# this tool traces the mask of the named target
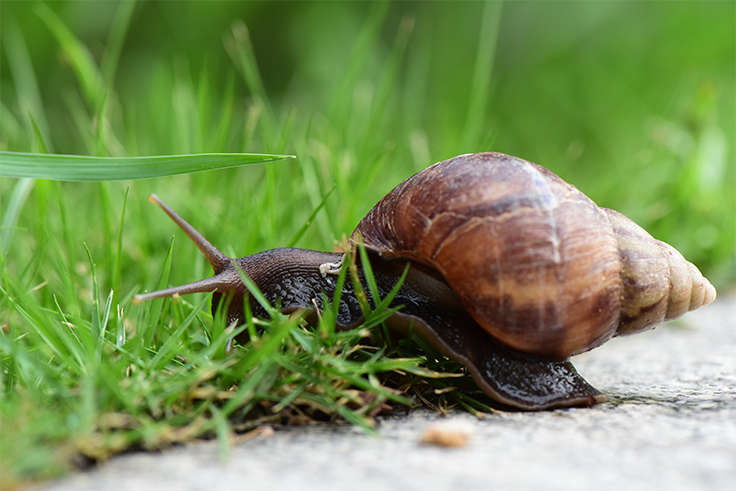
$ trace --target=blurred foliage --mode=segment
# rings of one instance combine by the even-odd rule
[[[301,220],[306,212],[293,214],[307,193],[315,206],[321,191],[338,181],[338,191],[327,206],[331,229],[309,240],[314,247],[330,247],[332,239],[350,231],[362,214],[393,185],[424,166],[460,153],[495,150],[539,162],[573,183],[600,204],[628,214],[657,237],[672,243],[722,285],[733,280],[736,212],[734,156],[734,6],[732,2],[509,2],[486,8],[482,2],[148,2],[51,2],[44,8],[39,2],[2,2],[2,150],[30,151],[35,142],[25,120],[32,114],[55,153],[100,154],[93,128],[102,98],[109,135],[105,151],[116,156],[236,151],[295,153],[316,169],[312,180],[303,175],[305,164],[278,164],[279,180],[292,178],[316,189],[288,193],[290,206],[270,211]],[[193,176],[185,185],[194,196],[234,223],[242,219],[231,202],[205,203],[215,199],[204,182],[240,187],[237,191],[250,196],[261,183],[259,171],[244,170],[212,176]],[[47,11],[53,11],[77,38],[91,60],[103,61],[99,75],[104,90],[93,90],[53,32]],[[38,85],[38,101],[44,114],[31,113],[19,85],[23,83],[10,34],[21,31]],[[239,35],[250,38],[263,93],[249,83],[231,49]],[[289,117],[290,133],[281,143],[265,141],[255,124],[281,125]],[[480,98],[473,85],[482,56],[492,68]],[[255,248],[276,247],[278,232],[248,242]]]

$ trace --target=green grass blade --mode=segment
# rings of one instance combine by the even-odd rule
[[[206,296],[195,308],[183,322],[178,326],[176,330],[163,344],[149,364],[150,370],[154,371],[159,370],[174,356],[176,355],[176,347],[180,340],[181,335],[185,332],[205,305],[210,300]]]
[[[108,91],[104,91],[97,109],[95,120],[96,124],[96,155],[105,157],[108,146],[107,142],[106,115],[109,94]]]
[[[218,455],[220,462],[224,463],[229,459],[230,452],[232,429],[226,417],[213,406],[211,409],[215,423],[218,445]]]
[[[107,328],[110,316],[110,312],[112,307],[113,297],[113,291],[111,290],[108,296],[105,307],[102,317],[101,324],[101,332],[99,344],[100,344],[100,350],[103,341],[105,338],[105,333],[107,332]]]
[[[0,228],[0,259],[6,255],[13,237],[20,213],[22,208],[33,188],[35,183],[34,179],[21,179],[13,186],[13,190],[9,201],[3,215],[2,225]]]
[[[5,357],[7,356],[12,357],[16,364],[18,372],[18,376],[26,381],[29,386],[34,384],[28,383],[33,380],[53,381],[59,377],[48,364],[31,355],[25,346],[17,340],[11,339],[3,333],[0,337],[0,353]]]
[[[286,155],[252,154],[203,154],[133,157],[96,157],[72,155],[56,155],[13,152],[0,152],[0,177],[24,178],[28,177],[67,181],[97,181],[132,180],[171,176],[283,160],[295,157]]]
[[[143,336],[138,336],[138,338],[143,340],[143,348],[151,347],[154,341],[154,337],[159,330],[158,320],[163,323],[164,319],[161,315],[165,305],[170,299],[162,298],[150,302],[150,308],[146,308],[146,312],[147,322],[145,323],[148,327]],[[164,265],[155,290],[165,289],[168,284],[168,280],[172,261],[175,237],[173,235],[164,261]]]
[[[53,298],[63,324],[68,330],[76,342],[76,345],[70,340],[67,344],[68,349],[76,359],[81,371],[85,365],[84,360],[85,356],[84,349],[84,343],[82,342],[77,334],[76,329],[71,325],[58,302],[58,300],[54,294]]]
[[[348,268],[345,263],[349,259],[347,256],[343,256],[343,265],[340,270],[336,284],[332,306],[331,310],[326,308],[323,316],[324,322],[320,324],[320,331],[326,331],[326,334],[334,334],[336,323],[336,319],[338,318],[343,289],[348,273]],[[324,314],[329,314],[329,324],[328,321],[328,317]],[[327,305],[326,300],[324,305]]]
[[[362,244],[359,244],[358,249],[361,262],[361,267],[364,271],[364,276],[374,302],[377,306],[381,301],[379,291],[373,273],[369,258],[367,252]]]
[[[101,71],[104,82],[107,87],[112,87],[117,69],[119,59],[123,44],[133,12],[135,9],[137,2],[133,0],[120,3],[112,25],[106,46],[106,50],[101,63]]]
[[[92,298],[93,298],[91,318],[92,338],[95,342],[103,335],[101,331],[101,318],[99,300],[99,291],[96,272],[96,265],[93,260],[91,253],[86,243],[83,244],[89,261],[92,279]]]
[[[40,3],[36,8],[37,15],[43,20],[55,37],[68,57],[83,89],[87,100],[94,108],[98,108],[105,91],[102,77],[91,54],[87,49],[74,35],[58,16],[47,5]]]
[[[233,122],[233,111],[236,106],[235,99],[235,74],[231,71],[228,75],[226,83],[226,87],[223,93],[221,106],[221,111],[219,121],[216,127],[215,134],[213,139],[214,143],[213,149],[225,149],[227,144]]]
[[[38,153],[48,153],[49,145],[46,140],[43,133],[37,123],[34,117],[33,118],[33,113],[29,112],[28,116],[34,137],[35,149]]]
[[[122,209],[120,217],[119,234],[118,233],[117,247],[115,252],[112,275],[112,289],[115,296],[114,305],[118,305],[120,296],[119,292],[120,278],[120,270],[122,250],[123,238],[124,222],[128,196],[130,188],[127,187],[124,195]]]
[[[20,304],[21,298],[17,301],[13,298],[0,286],[0,292],[7,296],[10,304],[38,336],[43,340],[45,345],[52,351],[54,356],[61,360],[68,367],[75,367],[75,361],[73,356],[69,354],[68,345],[69,341],[50,324],[46,318],[40,318],[42,312],[31,312]]]
[[[23,140],[22,136],[24,132],[21,121],[1,99],[0,101],[0,128],[2,128],[2,139],[5,142],[13,142],[20,147],[24,145],[21,143]]]
[[[247,275],[242,268],[237,262],[233,261],[233,263],[237,270],[241,279],[245,285],[250,295],[252,295],[260,305],[264,308],[271,318],[274,318],[278,316],[278,311],[272,306],[270,304],[258,287]]]
[[[358,414],[354,411],[343,405],[338,405],[335,409],[339,415],[343,417],[346,421],[359,427],[369,435],[375,437],[379,436],[378,432],[371,426],[371,421],[368,417]]]
[[[376,134],[385,118],[384,118],[392,92],[397,82],[398,76],[405,63],[405,58],[404,56],[409,39],[413,30],[414,22],[412,18],[407,17],[402,20],[392,49],[387,61],[380,80],[377,85],[375,100],[372,105],[367,130],[367,134]]]
[[[74,240],[75,234],[73,228],[74,224],[61,191],[61,183],[55,182],[53,186],[55,190],[56,202],[56,208],[58,209],[62,232],[60,237],[54,237],[54,242],[63,243],[63,249],[60,245],[54,248],[57,270],[66,272],[62,276],[66,292],[65,299],[67,306],[71,303],[74,315],[80,315],[81,309],[79,294],[77,295],[77,287],[76,280],[78,276],[75,270],[76,260],[76,246],[78,242]],[[0,166],[2,165],[2,161],[0,157]]]
[[[242,72],[245,81],[250,91],[264,106],[264,130],[267,136],[272,137],[275,135],[275,123],[261,75],[258,66],[248,28],[242,21],[236,21],[233,25],[231,31],[231,36],[225,38],[225,46],[234,63]]]
[[[481,139],[487,136],[481,135],[481,130],[486,127],[482,121],[487,113],[487,107],[491,85],[492,70],[495,56],[503,1],[488,1],[485,6],[483,14],[480,37],[471,87],[467,117],[464,133],[465,137],[461,151],[466,152],[472,152],[484,150],[477,147]]]
[[[327,192],[322,200],[316,208],[315,208],[306,221],[302,226],[294,235],[285,247],[289,248],[294,247],[295,245],[301,238],[312,223],[319,212],[324,206],[326,204],[327,200],[336,187],[336,184],[333,184],[332,188]]]
[[[362,29],[349,58],[350,62],[344,71],[338,87],[334,90],[328,113],[332,119],[339,121],[347,121],[350,108],[346,101],[352,100],[352,93],[358,85],[374,49],[389,8],[390,2],[373,2]]]
[[[78,137],[78,148],[84,148],[84,153],[91,155],[95,155],[97,150],[96,133],[95,126],[79,93],[75,91],[70,91],[64,94],[64,100],[68,108],[67,112],[75,127]]]
[[[22,31],[15,20],[11,18],[4,26],[3,35],[4,48],[7,54],[11,73],[15,84],[22,117],[36,115],[28,123],[29,136],[37,130],[42,136],[41,140],[46,142],[46,147],[50,149],[50,132],[31,59]],[[39,141],[39,137],[35,137],[30,141]]]

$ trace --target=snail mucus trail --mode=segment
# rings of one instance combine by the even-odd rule
[[[597,206],[576,188],[541,166],[496,152],[458,156],[426,168],[392,189],[360,222],[350,238],[351,247],[364,243],[381,297],[387,296],[409,263],[408,273],[392,304],[404,306],[387,321],[387,326],[403,334],[409,329],[442,354],[463,364],[481,390],[501,404],[528,410],[594,405],[606,397],[586,382],[569,361],[570,356],[595,348],[613,337],[640,333],[713,301],[717,293],[710,283],[672,247],[655,239],[623,214]],[[253,315],[266,316],[266,312],[250,298],[235,265],[242,269],[269,301],[288,313],[297,309],[322,309],[322,297],[334,298],[335,277],[344,255],[300,249],[279,248],[236,259],[225,256],[153,194],[149,199],[160,206],[198,246],[214,268],[215,276],[189,284],[135,296],[134,302],[194,292],[213,292],[213,313],[225,295],[229,297],[228,322],[245,323],[244,302],[248,300]],[[358,325],[363,315],[350,282],[346,282],[339,307],[337,327],[348,328]]]

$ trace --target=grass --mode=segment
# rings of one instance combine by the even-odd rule
[[[370,430],[373,411],[384,403],[409,402],[383,385],[430,387],[445,393],[444,403],[484,411],[471,396],[468,378],[432,378],[458,369],[415,338],[377,348],[360,345],[369,327],[381,339],[380,310],[368,317],[376,323],[347,333],[334,332],[328,313],[313,330],[298,318],[274,314],[260,338],[227,354],[228,327],[209,311],[206,294],[133,306],[134,293],[208,277],[210,268],[193,245],[145,200],[155,191],[226,254],[236,257],[287,244],[331,251],[380,197],[406,177],[436,161],[466,152],[497,150],[547,166],[601,204],[628,214],[658,238],[674,244],[719,287],[734,284],[736,221],[733,94],[734,8],[731,2],[555,3],[380,3],[206,3],[84,3],[86,15],[75,2],[2,2],[0,151],[28,153],[37,173],[0,178],[0,382],[0,472],[5,486],[59,475],[78,465],[131,448],[153,449],[203,436],[219,437],[224,453],[232,436],[262,422],[349,421]],[[159,167],[161,177],[149,178],[128,164],[145,155],[190,155],[179,162],[201,171],[200,154],[220,153],[296,155],[298,159],[179,175]],[[52,181],[47,154],[73,154],[116,159],[101,182]]]

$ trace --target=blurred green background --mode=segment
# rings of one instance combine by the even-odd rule
[[[210,152],[263,152],[295,154],[298,160],[164,179],[102,184],[37,182],[22,207],[7,249],[11,271],[25,271],[30,283],[48,280],[53,294],[55,281],[85,284],[83,241],[105,273],[126,187],[130,187],[121,270],[122,291],[149,287],[174,227],[144,200],[147,193],[157,192],[223,250],[239,256],[286,244],[334,184],[326,206],[298,246],[328,250],[395,184],[427,165],[465,152],[500,151],[545,165],[600,204],[626,213],[658,238],[670,242],[722,288],[735,279],[736,205],[734,65],[735,53],[734,2],[298,2],[2,2],[0,147],[4,150],[39,151],[39,134],[50,152],[92,155],[144,155]],[[208,272],[193,246],[178,244],[172,276],[174,284]],[[66,281],[43,269],[58,269],[57,261],[37,258],[55,242],[70,265]],[[0,203],[5,211],[18,181],[2,178]],[[65,44],[57,25],[65,26],[80,44]],[[94,69],[85,73],[79,57]]]

